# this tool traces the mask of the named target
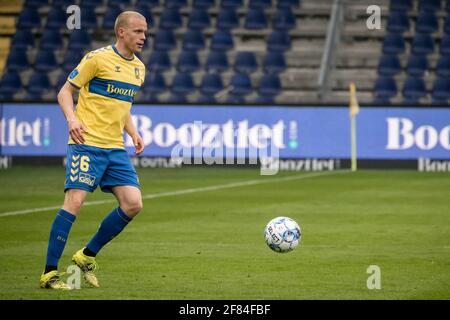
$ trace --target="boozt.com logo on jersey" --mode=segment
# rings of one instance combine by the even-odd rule
[[[20,121],[15,117],[8,119],[2,118],[0,121],[0,142],[2,146],[14,147],[17,146],[23,147],[32,146],[50,146],[50,141],[49,137],[50,133],[50,120],[46,118],[42,119],[38,118],[33,121]]]
[[[97,77],[92,79],[89,83],[89,92],[115,99],[129,102],[133,102],[134,97],[138,91],[140,87],[129,83],[107,79],[97,78]]]
[[[121,95],[125,95],[130,97],[134,97],[136,95],[137,91],[132,89],[126,89],[113,86],[115,85],[109,84],[107,86],[107,92]]]

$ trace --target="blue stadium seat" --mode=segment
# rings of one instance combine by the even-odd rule
[[[265,95],[259,94],[254,101],[255,103],[262,104],[274,104],[275,101],[274,96],[269,95]]]
[[[433,101],[436,103],[446,103],[450,98],[450,79],[448,78],[438,78],[433,82],[432,95]]]
[[[190,14],[188,24],[188,28],[193,29],[200,29],[208,28],[210,25],[210,18],[208,12],[204,9],[193,9]]]
[[[443,54],[450,54],[450,34],[448,34],[441,38],[440,49],[440,53]]]
[[[32,33],[27,30],[17,30],[13,38],[12,45],[13,49],[21,49],[25,50],[31,47],[34,47],[34,44],[35,40]]]
[[[130,5],[131,1],[132,0],[108,0],[108,7],[117,7],[123,10],[126,7]]]
[[[300,3],[300,0],[277,0],[276,3],[278,8],[285,8],[289,7],[292,8],[299,7]]]
[[[388,34],[384,37],[382,51],[385,54],[399,54],[405,52],[405,43],[404,39],[401,34],[394,34],[390,33],[392,34]]]
[[[243,0],[220,0],[220,4],[222,8],[237,8],[243,6]]]
[[[185,73],[178,73],[174,76],[171,87],[171,91],[176,94],[179,94],[184,95],[189,94],[195,90],[195,87],[191,74]]]
[[[182,51],[179,55],[177,65],[177,70],[180,72],[189,73],[194,72],[200,69],[200,62],[197,53],[194,51]]]
[[[410,27],[409,17],[405,11],[401,11],[395,10],[397,11],[391,11],[388,19],[387,28],[388,31],[394,33],[402,33],[408,31]]]
[[[47,18],[46,27],[48,29],[56,29],[65,28],[66,26],[67,20],[67,16],[66,11],[59,7],[53,7],[48,14]]]
[[[441,0],[421,0],[419,4],[419,10],[422,11],[424,10],[429,11],[436,11],[440,9],[441,7]]]
[[[272,97],[278,95],[281,91],[282,88],[280,78],[275,74],[265,74],[260,81],[258,91],[260,95],[266,96],[270,96]]]
[[[219,30],[227,30],[239,27],[239,18],[235,10],[233,9],[221,9],[219,13],[217,18],[216,25],[216,29]]]
[[[215,1],[217,0],[193,0],[193,8],[198,8],[207,9],[211,7],[211,6],[215,6]]]
[[[162,72],[170,69],[171,67],[171,62],[168,54],[167,51],[160,51],[156,50],[154,51],[153,51],[149,59],[147,66],[150,71],[157,72]]]
[[[236,55],[235,59],[234,68],[237,72],[245,74],[249,74],[255,72],[258,68],[258,66],[255,54],[253,52],[243,51],[241,52],[237,52]]]
[[[413,39],[412,44],[412,48],[411,52],[415,54],[429,54],[434,52],[434,41],[430,34],[416,34]]]
[[[178,9],[167,9],[162,12],[162,13],[160,17],[159,27],[165,29],[176,29],[182,27],[183,23],[181,15]]]
[[[88,7],[81,9],[81,25],[82,29],[97,28],[98,25],[97,20],[98,22],[97,16],[94,10],[94,8]]]
[[[24,101],[35,102],[41,102],[42,98],[42,91],[36,91],[34,92],[28,92],[24,99],[23,99]]]
[[[272,6],[272,0],[249,0],[249,8],[264,8],[264,9],[268,8]]]
[[[296,25],[296,18],[291,8],[286,8],[282,9],[278,9],[272,21],[273,27],[276,30],[288,30],[293,29]]]
[[[29,81],[28,88],[28,92],[32,93],[33,94],[38,94],[49,89],[51,87],[49,79],[46,73],[38,72],[34,72],[31,76]]]
[[[36,28],[40,27],[40,17],[36,8],[30,7],[28,8],[24,8],[20,14],[19,16],[18,23],[17,25],[19,29],[23,29]]]
[[[59,31],[60,30],[54,29],[45,29],[42,36],[40,43],[40,47],[41,49],[50,50],[54,50],[62,48],[63,44],[63,41],[62,36]]]
[[[167,101],[168,103],[177,104],[184,104],[188,103],[187,94],[183,94],[175,93],[172,92]]]
[[[141,6],[137,6],[133,9],[137,12],[138,12],[144,16],[146,20],[148,28],[153,28],[155,25],[153,17],[151,10],[148,6],[142,5]]]
[[[263,62],[263,66],[264,72],[273,74],[283,72],[286,68],[286,63],[284,55],[282,52],[268,52],[265,57]]]
[[[444,31],[446,34],[450,34],[450,10],[449,13],[448,13],[444,23],[444,28],[443,26]]]
[[[291,48],[291,42],[290,37],[288,32],[282,31],[274,31],[268,36],[267,43],[267,49],[270,51],[285,51]]]
[[[229,93],[228,94],[226,100],[227,103],[234,104],[246,104],[246,102],[245,95],[237,94],[235,94],[231,92]]]
[[[68,73],[69,72],[73,70],[81,61],[83,57],[83,51],[77,50],[67,50],[62,65],[63,70]]]
[[[210,51],[206,62],[206,70],[209,72],[217,72],[219,73],[225,71],[229,69],[229,65],[227,56],[225,52],[221,51]]]
[[[167,90],[166,82],[163,75],[161,73],[155,72],[149,72],[151,73],[147,73],[144,84],[144,91],[153,95],[157,95]]]
[[[402,70],[402,66],[401,66],[399,57],[396,55],[382,55],[379,62],[378,67],[378,74],[382,76],[393,76],[400,72]]]
[[[68,73],[64,72],[62,72],[58,77],[55,87],[55,88],[59,93],[59,91],[66,82],[68,77]]]
[[[374,96],[376,101],[380,101],[387,102],[393,97],[397,95],[397,86],[395,80],[391,77],[378,77],[378,78],[375,83],[374,88]]]
[[[154,43],[154,49],[157,50],[162,51],[171,50],[175,48],[176,48],[177,44],[176,43],[176,39],[174,34],[173,31],[169,30],[158,30],[155,35],[153,45]]]
[[[200,91],[203,95],[208,96],[213,96],[219,92],[224,89],[224,88],[221,76],[217,74],[205,74],[202,79],[202,81],[200,87]]]
[[[35,69],[38,71],[43,71],[45,72],[53,70],[58,67],[58,64],[56,60],[55,55],[53,51],[45,50],[40,50],[37,55],[35,63]]]
[[[8,71],[8,72],[4,74],[1,80],[0,85],[0,96],[6,98],[11,99],[12,95],[17,92],[22,88],[22,83],[20,77],[17,72],[12,71]]]
[[[112,7],[108,9],[108,10],[105,14],[103,22],[103,28],[107,29],[108,30],[112,30],[114,27],[117,16],[121,13],[121,9],[116,7]]]
[[[184,34],[183,39],[183,49],[188,50],[200,50],[204,48],[205,48],[205,40],[203,34],[203,32],[196,30],[189,30]]]
[[[38,8],[49,4],[49,0],[26,0],[26,1],[23,7],[29,7]]]
[[[210,95],[200,94],[198,98],[197,99],[197,103],[204,104],[213,104],[217,103],[217,101],[214,95]]]
[[[390,10],[398,10],[409,11],[412,7],[412,0],[391,0],[390,3]]]
[[[267,27],[268,23],[266,15],[263,9],[249,9],[247,12],[245,20],[244,27],[247,29],[263,29]]]
[[[81,0],[80,6],[84,9],[85,8],[89,8],[87,7],[93,8],[101,6],[103,4],[104,0]]]
[[[213,34],[213,35],[211,39],[210,48],[213,50],[227,51],[234,48],[234,41],[232,36],[230,32],[228,31],[218,31]]]
[[[150,9],[154,7],[156,7],[160,5],[160,0],[137,0],[136,5],[136,6],[140,7],[144,7],[145,6]]]
[[[246,95],[252,92],[252,84],[250,76],[246,74],[240,74],[238,73],[233,75],[230,81],[231,93],[233,95]]]
[[[424,73],[424,72],[428,70],[428,61],[426,55],[411,55],[408,60],[407,67],[407,72],[409,76],[422,77]]]
[[[427,92],[423,78],[415,77],[408,77],[405,82],[404,84],[402,93],[404,98],[404,102],[412,103],[416,103],[419,100],[426,95]]]
[[[69,6],[75,4],[73,0],[52,0],[52,6],[55,7],[63,7],[65,9]]]
[[[10,51],[7,61],[6,65],[8,69],[8,71],[21,71],[29,67],[28,57],[27,59],[26,51],[19,49],[14,49]]]
[[[166,8],[172,9],[173,8],[179,8],[183,7],[187,5],[187,0],[166,0],[164,1]]]
[[[441,56],[438,61],[436,68],[436,72],[438,76],[448,78],[450,78],[450,55],[446,56]]]
[[[421,11],[419,15],[416,22],[416,32],[423,33],[432,33],[437,31],[438,29],[438,20],[435,13],[432,11]]]
[[[89,33],[85,30],[87,29],[80,29],[78,30],[74,30],[70,32],[68,49],[70,50],[75,49],[84,49],[88,50],[90,47],[91,39]]]
[[[134,101],[141,103],[141,102],[150,103],[157,103],[161,102],[158,96],[144,91],[140,91],[138,94],[137,99]]]

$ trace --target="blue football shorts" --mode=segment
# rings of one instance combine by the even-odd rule
[[[102,191],[112,193],[111,187],[118,186],[134,186],[140,188],[139,180],[136,172],[125,149],[107,149],[84,145],[73,144],[69,144],[67,151],[66,176],[64,192],[68,189],[82,189],[92,193],[99,184]]]

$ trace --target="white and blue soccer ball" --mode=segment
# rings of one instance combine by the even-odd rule
[[[288,217],[276,217],[269,222],[265,228],[264,233],[265,241],[269,248],[276,252],[283,253],[289,252],[296,248],[299,244],[301,240],[301,231],[300,227],[297,222],[292,219]]]

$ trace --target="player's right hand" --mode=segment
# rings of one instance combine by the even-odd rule
[[[73,118],[73,119],[68,120],[68,123],[69,133],[73,141],[77,144],[82,144],[86,141],[85,140],[82,134],[87,132],[86,128],[81,124],[77,118]]]

